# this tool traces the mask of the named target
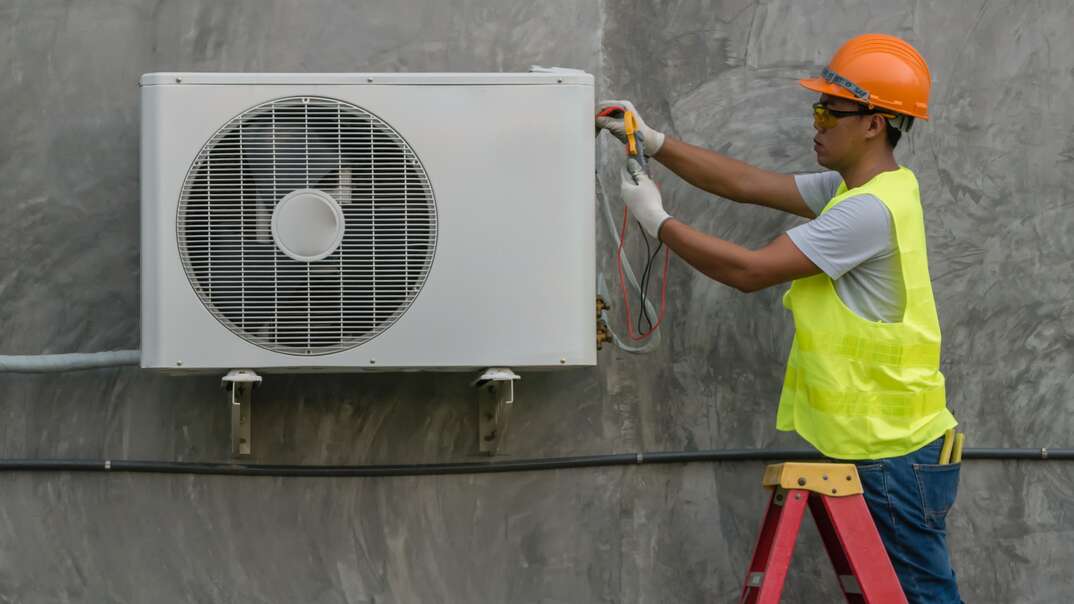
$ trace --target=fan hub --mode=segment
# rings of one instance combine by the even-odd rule
[[[339,204],[329,195],[317,189],[298,189],[287,194],[276,206],[272,216],[272,227],[273,239],[281,251],[297,261],[310,262],[322,259],[332,254],[341,243],[345,229],[345,219]]]

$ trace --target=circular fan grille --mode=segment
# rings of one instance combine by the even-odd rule
[[[437,233],[435,200],[424,168],[408,143],[383,120],[356,106],[330,98],[289,97],[262,104],[230,120],[204,145],[188,173],[182,189],[177,218],[180,255],[190,281],[206,308],[232,332],[265,349],[296,355],[327,354],[353,348],[382,333],[410,306],[425,281],[434,255]],[[342,213],[343,236],[337,247],[325,257],[305,262],[283,252],[274,237],[273,218],[279,202],[299,189],[336,202]],[[281,212],[278,221],[293,215]]]

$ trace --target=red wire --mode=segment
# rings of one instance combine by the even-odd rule
[[[650,329],[641,334],[636,334],[633,328],[633,316],[629,302],[629,297],[626,286],[625,277],[622,261],[622,251],[624,246],[627,229],[629,222],[629,210],[624,207],[624,215],[623,224],[620,235],[620,240],[617,250],[617,266],[627,319],[628,335],[633,341],[641,341],[650,336],[659,326],[665,317],[666,305],[667,279],[669,264],[669,248],[665,247],[665,252],[661,292],[661,300],[657,320]],[[644,291],[642,297],[644,301]]]

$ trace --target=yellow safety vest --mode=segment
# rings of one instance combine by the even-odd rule
[[[904,167],[880,174],[861,186],[848,191],[844,181],[821,214],[853,195],[871,194],[883,202],[892,215],[905,291],[905,312],[901,323],[870,322],[848,309],[838,297],[832,280],[823,273],[794,281],[783,303],[792,312],[796,328],[777,416],[777,429],[797,432],[826,456],[839,459],[875,459],[905,455],[935,440],[958,423],[946,407],[944,375],[939,370],[941,336],[928,269],[924,223],[917,179],[909,169]]]

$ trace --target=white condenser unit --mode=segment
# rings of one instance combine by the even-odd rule
[[[458,370],[494,367],[541,368],[595,365],[594,181],[593,79],[581,71],[553,71],[513,74],[275,74],[155,73],[142,76],[142,367],[183,372],[244,368],[273,371]]]

